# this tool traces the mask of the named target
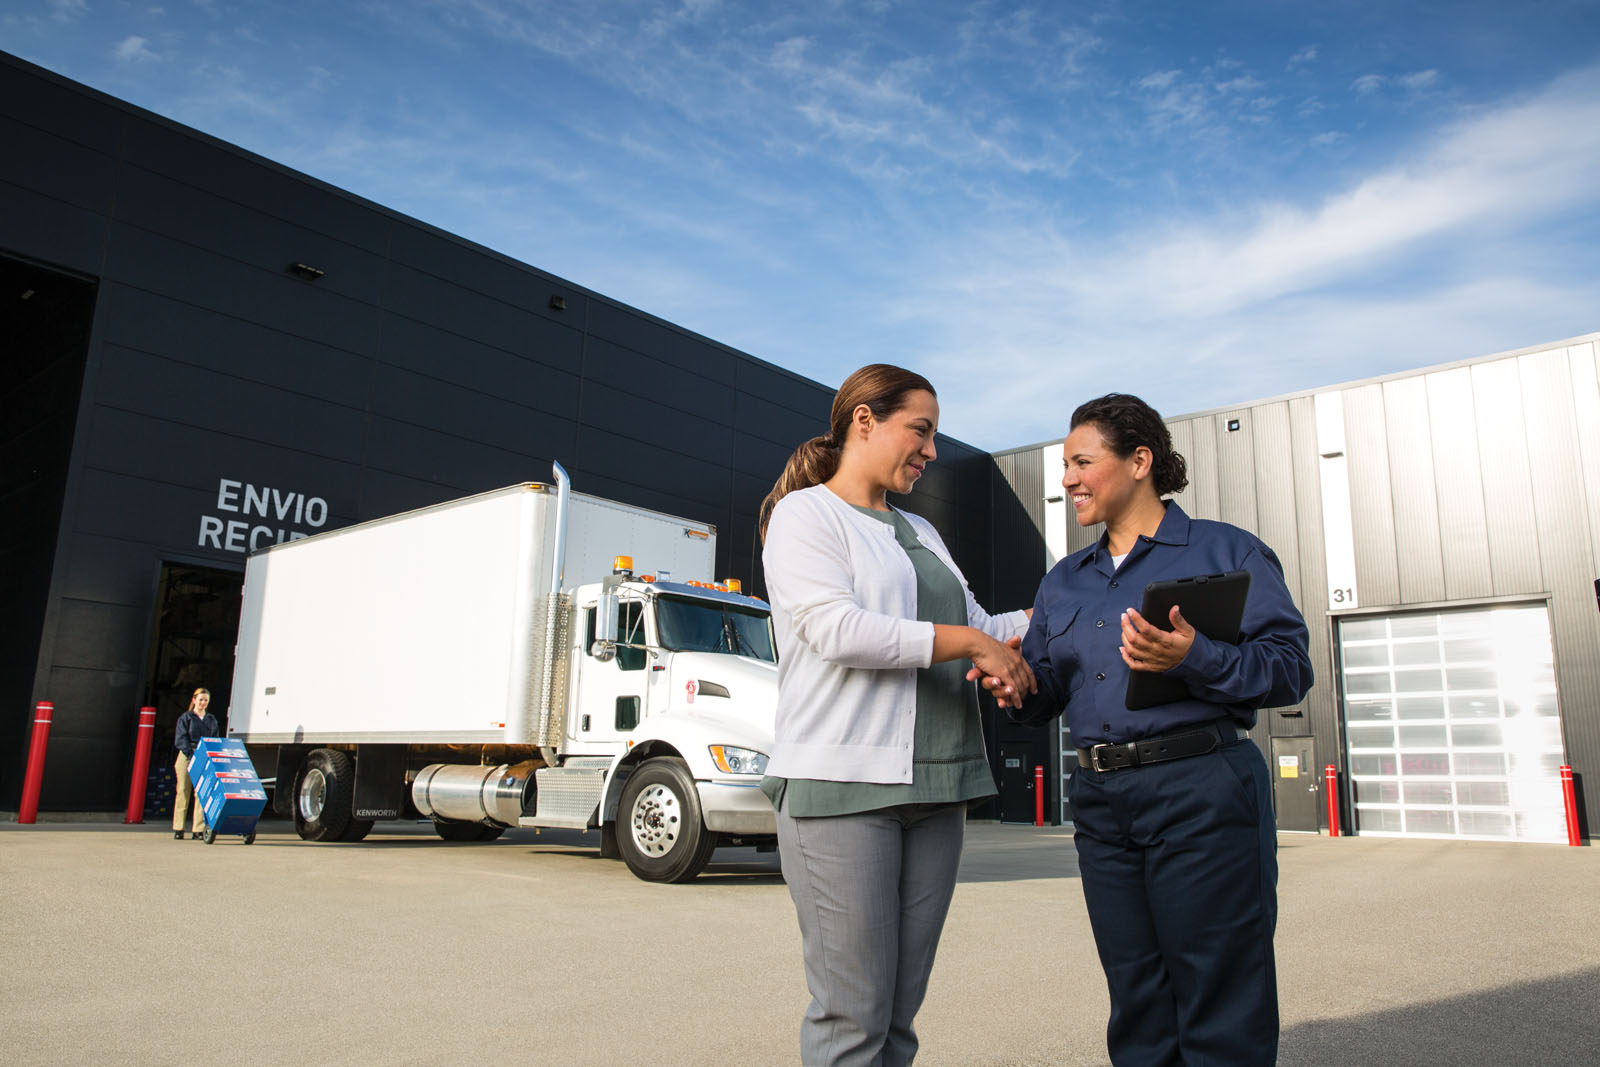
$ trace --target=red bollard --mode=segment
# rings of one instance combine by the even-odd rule
[[[1579,847],[1581,842],[1572,765],[1561,765],[1560,772],[1564,803],[1569,846]]]
[[[52,702],[43,701],[36,703],[35,716],[18,817],[18,822],[22,824],[32,824],[36,821],[45,755],[54,707]]]
[[[1329,831],[1329,836],[1336,838],[1340,836],[1337,772],[1336,765],[1325,765],[1324,775]]]
[[[1035,804],[1035,826],[1041,828],[1044,824],[1044,769],[1042,765],[1036,765],[1034,769]]]
[[[157,712],[155,707],[141,707],[137,736],[135,758],[124,824],[141,824],[143,820],[144,806],[151,750]]]

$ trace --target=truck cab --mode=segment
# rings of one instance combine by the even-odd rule
[[[772,807],[759,787],[771,745],[777,686],[776,649],[768,605],[723,585],[628,577],[613,584],[589,584],[574,591],[567,763],[601,757],[608,761],[599,820],[608,842],[640,877],[672,881],[697,873],[722,838],[768,846],[776,828]],[[519,820],[520,825],[541,825],[537,815]]]

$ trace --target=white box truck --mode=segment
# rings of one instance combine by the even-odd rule
[[[258,748],[257,764],[276,764],[274,806],[307,841],[357,841],[380,819],[429,818],[446,841],[493,840],[509,827],[599,828],[603,854],[618,855],[643,880],[679,882],[695,878],[719,844],[774,848],[775,816],[759,785],[771,746],[778,671],[769,607],[712,578],[715,528],[572,491],[558,463],[553,484],[522,484],[269,547],[248,558],[228,734]]]

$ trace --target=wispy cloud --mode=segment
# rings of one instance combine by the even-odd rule
[[[1351,84],[1351,89],[1358,94],[1367,95],[1375,93],[1386,86],[1393,85],[1407,92],[1416,93],[1431,89],[1440,84],[1442,74],[1436,69],[1429,69],[1392,76],[1371,73],[1360,76]]]
[[[1272,304],[1250,318],[1195,321],[1158,318],[1137,322],[1137,332],[1100,318],[1075,322],[1058,331],[998,332],[987,341],[984,362],[946,356],[932,362],[927,371],[936,382],[960,384],[940,388],[945,426],[966,439],[997,450],[1065,435],[1067,414],[1082,400],[1116,390],[1139,393],[1167,416],[1223,407],[1582,334],[1596,325],[1586,311],[1595,298],[1592,285],[1512,276],[1491,277],[1414,292],[1372,297],[1333,292]],[[1018,368],[1025,356],[1027,370],[1016,377],[986,369],[989,363]],[[1503,308],[1520,307],[1526,317],[1520,324],[1506,319]]]
[[[983,365],[1007,380],[1028,382],[1029,395],[1083,396],[1085,367],[1127,389],[1129,368],[1154,360],[1162,367],[1159,388],[1188,410],[1374,373],[1355,353],[1370,352],[1377,337],[1400,366],[1414,365],[1420,350],[1451,359],[1437,338],[1415,348],[1429,327],[1443,330],[1458,357],[1492,350],[1483,339],[1507,332],[1482,329],[1486,321],[1506,322],[1508,311],[1531,332],[1517,344],[1548,337],[1556,322],[1570,324],[1574,333],[1594,328],[1595,285],[1538,276],[1537,255],[1509,251],[1504,238],[1533,222],[1600,205],[1600,190],[1591,179],[1600,154],[1600,69],[1562,79],[1532,99],[1514,102],[1453,126],[1401,163],[1376,171],[1313,204],[1271,201],[1212,220],[1117,234],[1113,243],[1018,231],[977,241],[920,296],[908,296],[907,315],[939,313],[949,329],[938,362],[950,374],[981,351]],[[1464,281],[1435,264],[1375,290],[1373,280],[1418,257],[1447,236],[1468,240],[1507,258],[1481,280]],[[1004,404],[1005,386],[997,383],[945,404],[963,422]],[[1311,350],[1332,355],[1328,331],[1348,347],[1320,382],[1304,380]],[[1410,312],[1416,323],[1394,335],[1380,332]],[[1464,318],[1447,325],[1440,318],[1443,307]],[[981,308],[966,322],[964,307]],[[1297,341],[1290,327],[1308,332]]]
[[[150,50],[148,41],[142,36],[134,35],[124,39],[115,46],[114,53],[117,59],[122,62],[150,61],[157,58],[154,52]]]
[[[1319,50],[1317,45],[1310,45],[1293,54],[1288,61],[1287,68],[1292,69],[1315,62],[1318,57]]]
[[[1265,83],[1247,74],[1216,83],[1215,88],[1219,93],[1249,93],[1263,88]]]
[[[1159,300],[1175,313],[1217,315],[1250,303],[1319,285],[1342,273],[1357,271],[1441,232],[1466,225],[1508,223],[1533,215],[1550,216],[1577,201],[1600,202],[1600,191],[1593,182],[1593,168],[1600,155],[1600,77],[1590,73],[1565,80],[1533,101],[1512,105],[1457,126],[1403,164],[1375,173],[1319,204],[1300,208],[1284,202],[1264,204],[1234,224],[1209,224],[1151,242],[1141,254],[1124,257],[1131,270],[1107,284],[1095,284],[1095,299],[1109,298],[1111,290],[1164,294]]]
[[[1201,127],[1214,125],[1216,120],[1212,108],[1212,96],[1204,85],[1184,79],[1181,71],[1163,71],[1140,80],[1139,87],[1146,90],[1148,120],[1157,128],[1169,128],[1175,126]]]

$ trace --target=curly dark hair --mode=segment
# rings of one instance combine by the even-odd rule
[[[1158,413],[1140,398],[1129,394],[1111,393],[1083,403],[1075,410],[1071,418],[1070,430],[1085,424],[1093,424],[1098,428],[1107,446],[1118,456],[1128,458],[1142,445],[1152,452],[1152,481],[1158,495],[1164,496],[1182,491],[1188,484],[1186,460],[1173,447],[1170,432]]]

